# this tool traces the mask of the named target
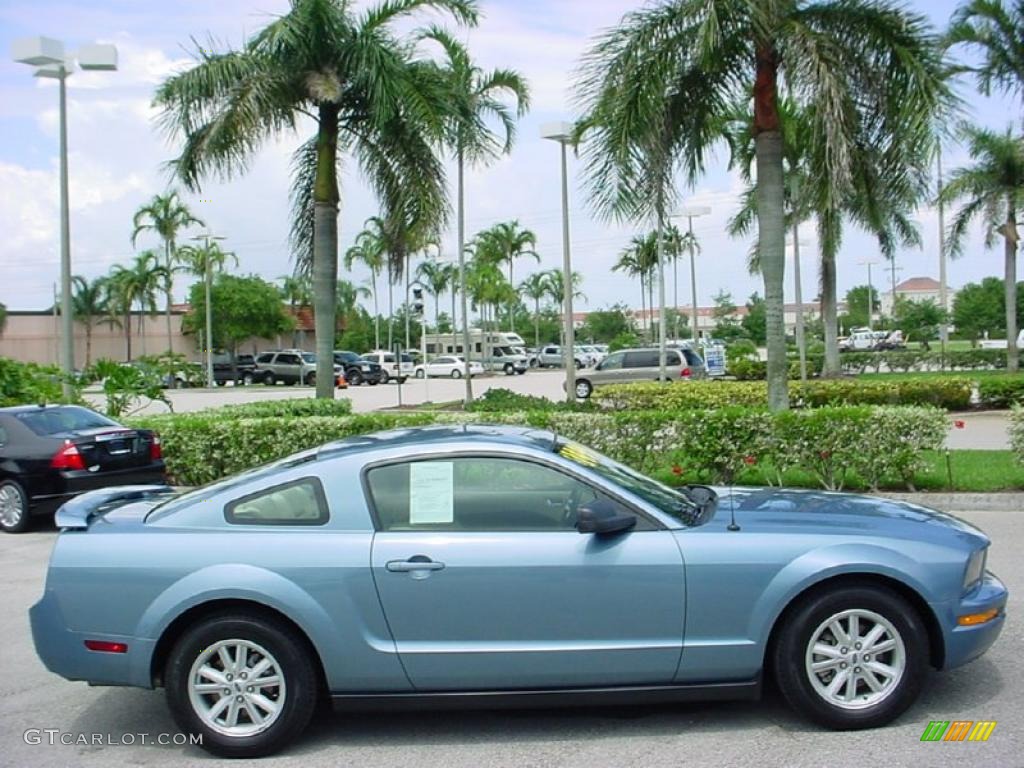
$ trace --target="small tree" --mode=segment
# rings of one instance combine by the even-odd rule
[[[897,327],[904,332],[906,339],[921,341],[927,348],[927,343],[937,337],[939,327],[944,321],[945,312],[932,300],[914,301],[902,296],[897,296],[894,311],[894,319]]]
[[[766,344],[767,330],[766,307],[764,299],[755,291],[749,298],[746,304],[747,312],[740,324],[747,335],[755,344],[762,345]]]
[[[227,349],[234,361],[238,345],[244,340],[254,337],[270,339],[291,329],[293,319],[286,315],[278,287],[256,276],[241,277],[221,273],[216,276],[211,287],[211,303],[217,309],[213,316],[211,346]],[[205,327],[205,292],[203,282],[191,285],[189,298],[193,311],[185,317],[183,324],[187,331],[196,333]]]

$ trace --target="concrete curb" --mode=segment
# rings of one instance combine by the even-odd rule
[[[894,493],[873,494],[882,497],[912,503],[946,512],[967,511],[991,511],[1024,512],[1024,492],[980,493],[955,493],[943,492],[921,493]]]

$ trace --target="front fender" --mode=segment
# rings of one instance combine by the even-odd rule
[[[779,617],[798,595],[814,585],[837,576],[867,574],[882,576],[904,584],[932,605],[942,601],[943,588],[950,585],[937,584],[929,565],[898,550],[877,544],[846,543],[814,549],[795,559],[776,573],[764,590],[751,613],[747,634],[765,648],[772,629]]]
[[[306,635],[312,643],[320,659],[324,659],[335,631],[331,619],[321,606],[302,588],[275,572],[255,566],[242,564],[217,564],[193,572],[173,583],[152,602],[143,614],[136,628],[135,636],[152,640],[149,653],[133,656],[132,679],[147,687],[151,685],[150,676],[152,653],[156,643],[173,621],[190,609],[208,602],[225,599],[248,600],[268,606],[292,620]]]

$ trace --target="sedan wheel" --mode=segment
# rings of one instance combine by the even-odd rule
[[[229,757],[261,757],[277,751],[301,734],[311,718],[317,697],[317,679],[310,656],[312,652],[292,630],[271,620],[240,615],[213,616],[186,632],[172,650],[165,673],[168,701],[177,723],[184,731],[203,735],[203,748],[216,754]]]
[[[424,379],[426,375],[424,370],[422,369],[418,369],[415,374],[416,378],[420,379]]]
[[[460,369],[454,368],[451,372],[451,378],[456,379],[461,378],[463,374]]]
[[[9,533],[19,533],[27,530],[30,520],[27,497],[19,484],[13,481],[9,480],[0,484],[0,528]]]
[[[900,596],[886,589],[866,586],[852,586],[817,595],[801,604],[780,631],[774,661],[777,679],[782,692],[793,707],[815,721],[835,729],[854,729],[880,726],[896,718],[915,700],[922,686],[928,663],[927,633],[915,609]]]
[[[579,399],[588,399],[592,393],[593,389],[592,385],[587,379],[579,379],[575,385],[576,397]]]

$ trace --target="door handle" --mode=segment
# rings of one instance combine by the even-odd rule
[[[444,569],[445,564],[440,562],[434,561],[424,556],[417,556],[404,561],[400,560],[390,561],[386,563],[386,569],[391,572],[403,573],[421,571],[436,571]]]

